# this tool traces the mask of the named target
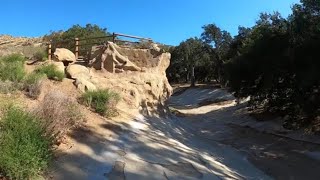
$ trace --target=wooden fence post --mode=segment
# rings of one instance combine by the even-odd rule
[[[78,59],[79,55],[79,38],[75,38],[75,51],[76,61]]]
[[[48,60],[51,61],[52,53],[52,47],[51,40],[48,45]]]
[[[112,35],[112,40],[114,44],[116,39],[116,34],[114,32]]]

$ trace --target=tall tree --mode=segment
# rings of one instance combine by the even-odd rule
[[[229,49],[233,39],[229,32],[225,31],[222,31],[219,27],[214,24],[209,24],[202,27],[204,31],[201,35],[202,40],[206,43],[210,45],[214,48],[212,52],[212,59],[214,62],[214,69],[215,77],[218,82],[222,83],[223,79],[223,74],[224,74],[223,70],[223,66],[224,62],[229,58],[226,57],[229,51]]]
[[[172,50],[172,55],[171,66],[168,71],[171,72],[175,71],[175,73],[179,72],[184,74],[186,78],[186,80],[191,79],[191,86],[195,86],[195,69],[206,64],[205,62],[208,62],[210,58],[209,49],[200,39],[196,38],[191,38],[180,43],[179,46],[175,47],[173,51]],[[171,74],[169,74],[170,77],[174,76]]]

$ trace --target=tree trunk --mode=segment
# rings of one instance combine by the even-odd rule
[[[191,74],[192,72],[191,79],[191,87],[195,87],[195,76],[194,71],[195,67],[193,65],[192,67]]]
[[[186,75],[186,81],[184,82],[188,83],[189,81],[189,70]]]

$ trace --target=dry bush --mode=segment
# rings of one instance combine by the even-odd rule
[[[39,105],[35,111],[36,115],[43,120],[44,125],[46,128],[46,134],[54,138],[55,141],[57,141],[66,134],[68,130],[75,126],[84,119],[76,101],[63,93],[58,91],[51,91],[45,95],[43,101]]]
[[[44,61],[48,60],[48,55],[45,49],[44,50],[40,50],[35,52],[33,55],[33,59],[37,61]]]
[[[19,89],[19,83],[14,82],[10,81],[0,81],[0,93],[7,94],[11,93]]]
[[[18,50],[25,55],[24,56],[28,58],[28,59],[32,59],[36,53],[41,52],[45,52],[46,54],[46,47],[42,46],[41,47],[29,46],[24,46],[17,48],[21,50]]]
[[[28,74],[24,80],[23,88],[25,91],[27,96],[33,99],[37,99],[38,97],[41,93],[41,89],[43,82],[44,77],[45,79],[45,75],[38,73],[30,73],[32,74]]]

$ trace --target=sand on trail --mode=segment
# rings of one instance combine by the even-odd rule
[[[144,117],[137,112],[132,110],[127,110],[120,113],[119,117],[111,119],[103,118],[89,111],[86,112],[88,121],[85,127],[79,128],[70,133],[67,139],[67,143],[62,145],[48,176],[53,179],[169,179],[256,179],[270,179],[264,173],[252,165],[241,152],[235,149],[207,139],[206,138],[198,137],[196,133],[188,127],[181,124],[179,118],[173,116],[167,117]]]

